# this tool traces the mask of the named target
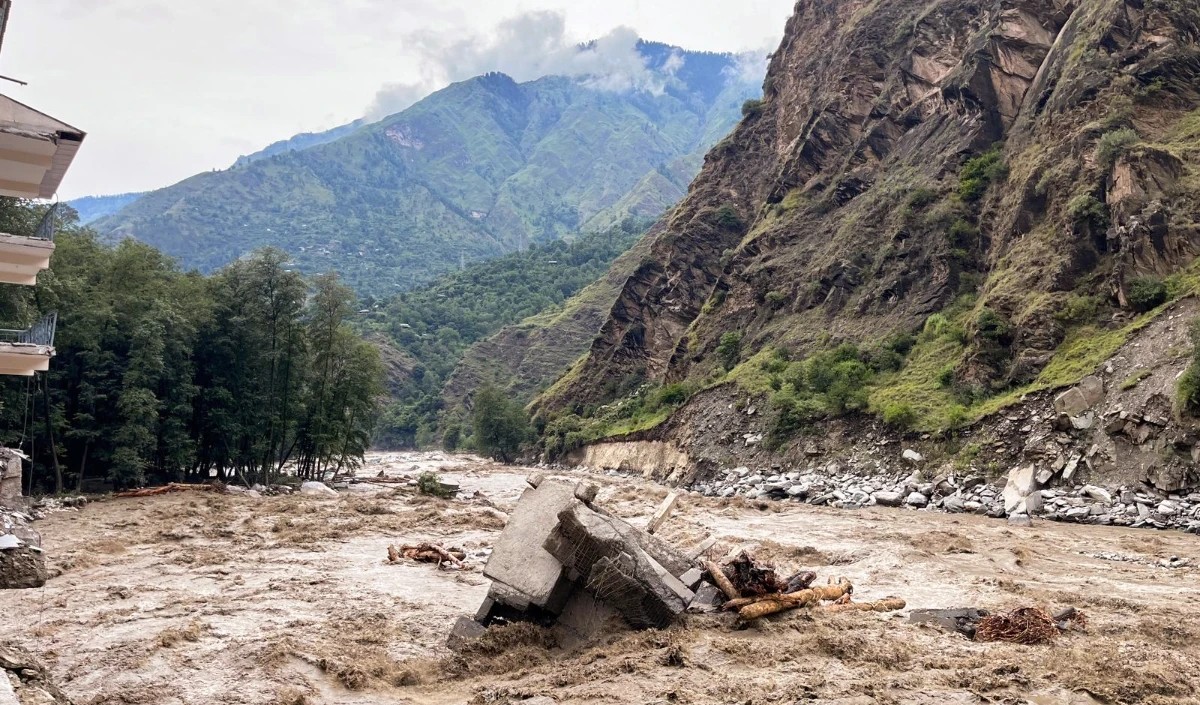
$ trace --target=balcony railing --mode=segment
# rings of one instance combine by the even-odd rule
[[[0,343],[19,344],[53,347],[57,320],[57,312],[50,312],[39,321],[28,329],[22,330],[0,329]]]
[[[53,241],[57,230],[60,217],[60,203],[54,203],[49,207],[31,237],[38,239]]]

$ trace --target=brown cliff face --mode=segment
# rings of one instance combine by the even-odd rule
[[[605,401],[605,381],[641,377],[656,382],[709,376],[722,334],[740,332],[744,357],[770,345],[804,355],[839,339],[867,343],[898,331],[911,331],[962,294],[972,294],[976,312],[988,307],[1014,330],[1003,355],[964,355],[957,377],[994,386],[1028,381],[1043,366],[1066,333],[1056,314],[1073,291],[1104,294],[1114,306],[1126,304],[1128,282],[1139,275],[1172,273],[1200,252],[1195,170],[1200,149],[1200,57],[1197,47],[1200,8],[1184,0],[800,0],[767,73],[763,104],[709,154],[703,170],[653,243],[651,258],[629,277],[585,360],[538,404],[555,410]],[[992,170],[978,189],[964,197],[967,161],[996,144],[1003,170]]]

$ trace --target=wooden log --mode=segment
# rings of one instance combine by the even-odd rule
[[[666,520],[671,514],[678,500],[679,496],[677,492],[670,492],[648,523],[646,529],[647,533],[653,534]]]
[[[740,594],[722,570],[718,564],[712,561],[706,561],[704,565],[707,570],[710,574],[714,582],[726,596],[730,600],[736,600],[740,598]]]
[[[905,608],[906,604],[905,600],[899,598],[891,597],[879,601],[855,603],[856,602],[840,602],[822,607],[823,611],[835,613],[840,612],[858,611],[867,612],[886,612],[900,610]]]
[[[208,484],[198,484],[170,483],[164,486],[149,488],[143,488],[116,493],[112,496],[119,498],[138,497],[154,496],[173,492],[194,491],[213,491],[216,486]]]
[[[818,603],[822,601],[836,600],[853,591],[852,583],[843,580],[837,584],[803,590],[798,592],[785,594],[762,599],[739,609],[739,616],[744,620],[748,621],[787,610]]]

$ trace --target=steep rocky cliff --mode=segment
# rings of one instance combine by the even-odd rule
[[[1031,394],[1068,385],[1093,371],[1172,300],[1195,293],[1195,275],[1189,267],[1200,250],[1200,79],[1200,6],[1181,0],[800,0],[768,71],[762,103],[748,104],[740,127],[712,150],[687,196],[665,220],[648,257],[628,279],[586,356],[534,406],[546,418],[574,412],[586,417],[620,405],[612,379],[705,389],[668,425],[680,440],[696,433],[678,422],[718,395],[724,406],[745,391],[763,415],[791,413],[799,419],[775,439],[782,453],[806,445],[796,426],[856,416],[887,418],[894,432],[959,429]],[[794,393],[807,370],[795,365],[839,347],[863,370],[847,397],[804,404],[766,403]]]

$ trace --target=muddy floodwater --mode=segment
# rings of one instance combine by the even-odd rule
[[[635,632],[616,626],[596,641],[566,651],[537,629],[507,629],[461,657],[444,648],[445,636],[458,615],[473,614],[489,588],[479,569],[524,486],[527,470],[461,456],[393,453],[370,455],[361,476],[404,477],[429,468],[461,483],[460,499],[424,498],[402,483],[357,483],[334,498],[189,493],[100,501],[38,521],[54,576],[43,589],[0,592],[0,635],[38,654],[76,703],[183,704],[515,703],[540,695],[561,703],[745,703],[934,704],[1032,703],[1037,704],[1200,703],[1200,539],[1182,533],[1045,523],[1023,528],[980,517],[883,508],[852,511],[793,504],[684,497],[659,534],[685,550],[715,535],[718,554],[748,543],[783,571],[812,569],[821,577],[850,578],[859,602],[898,595],[909,608],[892,614],[792,611],[745,627],[729,615],[692,615],[662,632]],[[976,607],[994,611],[1023,606],[1076,607],[1086,614],[1088,627],[1041,646],[981,643],[906,621],[910,609]],[[647,520],[668,489],[636,479],[587,475],[602,486],[597,504],[635,523]],[[432,541],[466,551],[468,571],[438,571],[431,564],[387,561],[388,545]],[[1190,558],[1192,567],[1163,568],[1159,559]]]

